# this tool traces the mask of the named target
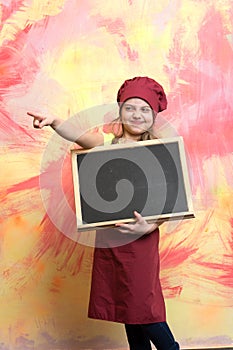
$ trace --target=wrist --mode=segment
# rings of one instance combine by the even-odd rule
[[[156,223],[152,223],[154,224],[150,224],[150,226],[148,230],[147,230],[145,234],[149,234],[156,230],[158,228],[158,224]]]
[[[49,125],[55,130],[62,124],[63,120],[55,118],[51,124]]]

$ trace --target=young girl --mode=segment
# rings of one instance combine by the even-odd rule
[[[139,213],[134,211],[135,222],[130,224],[117,224],[115,229],[98,231],[96,237],[96,246],[94,254],[91,289],[88,316],[92,318],[124,323],[128,342],[131,350],[151,350],[151,341],[158,350],[172,350],[179,349],[179,345],[175,340],[166,321],[165,305],[159,278],[159,232],[158,225],[148,223]],[[162,86],[152,79],[147,77],[137,77],[125,81],[118,91],[117,100],[119,107],[119,117],[115,124],[119,128],[115,128],[112,143],[132,142],[154,138],[152,131],[157,113],[167,108],[167,100]],[[38,115],[27,113],[34,118],[33,122],[34,128],[42,128],[47,125],[51,126],[58,134],[68,140],[75,142],[84,148],[96,147],[104,144],[104,134],[88,131],[84,133],[59,119],[50,115]]]

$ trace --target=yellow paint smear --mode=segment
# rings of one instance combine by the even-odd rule
[[[52,1],[42,0],[35,0],[30,2],[30,5],[25,5],[21,7],[19,11],[13,13],[4,25],[1,31],[0,36],[0,46],[6,41],[14,40],[15,37],[18,32],[24,30],[26,26],[36,21],[38,21],[48,16],[53,16],[61,12],[65,1],[63,0],[56,0]]]

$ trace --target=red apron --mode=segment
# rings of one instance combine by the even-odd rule
[[[158,250],[159,240],[159,231],[158,229],[150,234],[137,238],[119,233],[114,230],[101,230],[96,233],[96,246],[94,256],[91,291],[90,298],[88,316],[91,318],[130,324],[144,324],[158,322],[162,322],[166,320],[164,299],[162,293],[159,277],[159,254]],[[119,236],[121,241],[119,243]]]

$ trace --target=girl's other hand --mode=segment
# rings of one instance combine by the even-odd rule
[[[38,115],[34,113],[28,112],[27,111],[27,115],[28,115],[35,119],[33,119],[33,127],[36,128],[40,128],[40,129],[44,127],[45,126],[53,126],[54,120],[55,122],[55,117],[51,115]]]
[[[146,221],[137,211],[134,211],[135,221],[135,223],[129,224],[118,223],[116,224],[115,225],[119,232],[127,234],[134,234],[141,235],[148,234],[154,231],[158,226],[158,224],[156,223],[151,224]]]

